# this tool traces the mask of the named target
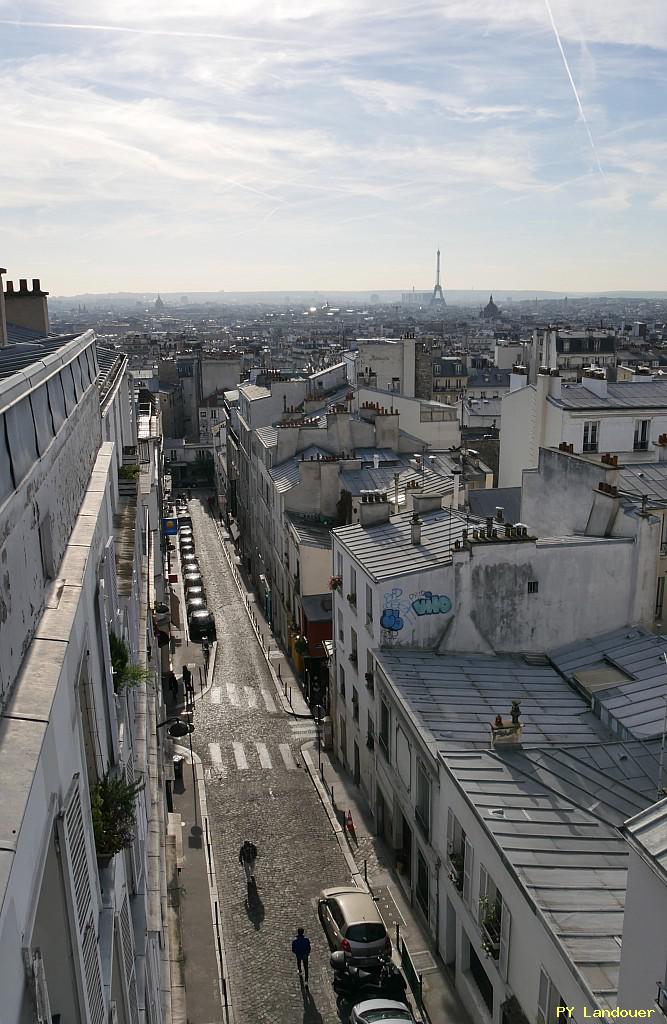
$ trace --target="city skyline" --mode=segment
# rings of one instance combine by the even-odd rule
[[[176,4],[68,4],[66,10],[48,0],[31,0],[18,6],[0,2],[4,115],[2,123],[4,234],[2,261],[11,278],[39,275],[52,294],[112,291],[429,290],[435,282],[435,249],[442,248],[444,290],[660,291],[667,185],[664,178],[664,115],[658,100],[666,79],[667,13],[657,0],[590,0],[584,11],[571,0],[473,0],[386,7],[378,14],[366,0],[310,0],[266,6],[254,1],[226,4],[223,14],[208,0],[199,0],[184,13]]]

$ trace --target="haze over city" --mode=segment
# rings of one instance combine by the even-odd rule
[[[1,69],[4,112],[0,132],[2,152],[3,262],[15,272],[39,276],[53,295],[105,292],[431,289],[435,248],[442,247],[444,289],[594,291],[661,289],[666,200],[664,95],[667,10],[659,0],[550,0],[473,0],[376,6],[365,0],[303,0],[281,3],[240,2],[56,4],[49,0],[0,4]]]

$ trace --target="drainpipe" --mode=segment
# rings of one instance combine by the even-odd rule
[[[436,955],[439,955],[439,935],[440,913],[440,877],[441,861],[440,857],[437,857],[435,866],[436,872],[436,925],[435,948]]]

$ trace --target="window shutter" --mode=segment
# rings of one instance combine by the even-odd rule
[[[478,923],[481,925],[483,917],[482,900],[487,896],[488,888],[488,874],[484,865],[480,864],[480,873],[478,906],[477,909]]]
[[[540,978],[538,998],[537,1024],[547,1024],[550,980],[545,971],[541,968],[540,973]]]
[[[132,843],[129,848],[134,886],[134,892],[138,892],[143,872],[143,859],[141,851],[141,846],[139,834],[140,824],[140,812],[137,806],[137,800],[135,797],[136,824],[134,831],[134,838]],[[130,749],[125,767],[125,779],[128,784],[133,784],[135,780],[134,757],[133,753]]]
[[[472,893],[473,848],[467,837],[465,840],[464,861],[464,870],[463,899],[467,906],[471,907]]]
[[[128,1013],[128,1021],[132,1024],[138,1024],[138,1005],[135,966],[134,944],[130,919],[128,899],[125,895],[120,913],[117,917],[119,925],[119,933],[121,941],[122,956],[127,995]]]
[[[116,569],[115,560],[115,549],[114,538],[110,537],[105,547],[104,558],[104,574],[105,590],[107,598],[107,621],[111,629],[117,632],[119,625],[118,619],[119,615]]]
[[[84,996],[86,1007],[86,1020],[93,1024],[105,1024],[105,1012],[100,955],[98,943],[98,911],[96,895],[96,881],[94,882],[87,852],[79,784],[79,777],[77,773],[61,820],[64,844],[66,866],[73,900],[73,922],[77,935],[82,965]]]
[[[500,949],[499,954],[499,969],[502,979],[507,981],[508,977],[509,957],[509,949],[511,922],[511,916],[509,908],[504,900],[502,901],[501,922]]]

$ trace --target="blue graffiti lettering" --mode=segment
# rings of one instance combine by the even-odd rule
[[[452,605],[451,601],[447,596],[441,595],[435,595],[430,592],[424,592],[423,596],[413,601],[411,606],[416,614],[419,616],[437,614],[447,614],[451,609]]]
[[[399,609],[394,609],[386,608],[383,612],[380,621],[381,628],[388,631],[396,632],[402,630],[404,623],[402,617],[401,619]]]

